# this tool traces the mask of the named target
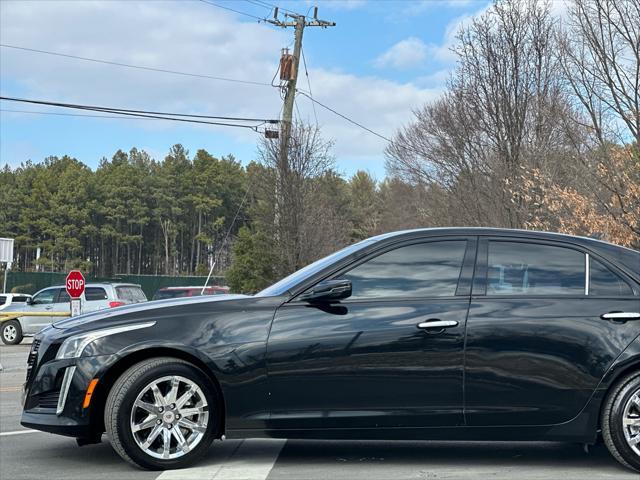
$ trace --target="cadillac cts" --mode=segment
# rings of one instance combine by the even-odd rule
[[[409,439],[550,440],[594,444],[601,437],[615,458],[629,468],[640,470],[640,253],[597,240],[546,233],[489,229],[446,229],[398,232],[364,240],[308,266],[253,296],[224,295],[160,301],[102,311],[58,322],[37,334],[29,357],[22,425],[77,438],[80,445],[99,441],[105,430],[114,449],[126,460],[145,469],[181,468],[207,453],[212,439],[227,437]]]

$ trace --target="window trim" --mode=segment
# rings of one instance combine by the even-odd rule
[[[585,296],[589,296],[590,292],[589,293],[590,287],[590,253],[586,251],[585,256],[585,281],[584,294]]]
[[[550,246],[560,248],[565,248],[573,250],[585,256],[588,251],[572,244],[563,242],[548,241],[543,239],[519,237],[483,237],[485,245],[482,253],[484,266],[482,274],[479,279],[482,283],[483,293],[472,293],[473,296],[481,295],[489,299],[538,298],[585,298],[584,289],[581,294],[539,294],[535,295],[517,294],[488,295],[488,264],[489,242],[502,243],[513,243],[532,244]]]
[[[528,237],[488,236],[481,236],[479,240],[476,267],[476,275],[473,282],[472,297],[484,297],[494,299],[533,298],[560,298],[564,299],[577,298],[602,298],[631,299],[640,297],[640,289],[635,282],[631,281],[629,276],[608,260],[600,255],[581,245],[562,241]],[[527,295],[487,295],[488,275],[488,247],[490,241],[499,242],[537,244],[571,249],[585,255],[585,292],[581,294]],[[590,277],[590,266],[592,258],[601,263],[609,269],[629,286],[634,295],[630,296],[593,295],[587,289],[587,277]]]
[[[470,287],[473,283],[475,270],[475,263],[477,247],[477,236],[469,235],[453,235],[448,236],[418,237],[386,244],[346,264],[340,265],[325,273],[303,289],[295,294],[287,303],[309,305],[306,301],[298,300],[299,296],[322,281],[333,279],[362,264],[392,250],[418,244],[454,241],[465,241],[466,245],[456,286],[455,294],[448,296],[402,296],[370,298],[346,298],[338,303],[343,304],[352,304],[378,302],[412,301],[435,300],[449,300],[470,297],[471,293]],[[461,289],[466,283],[466,289]]]
[[[627,274],[609,261],[599,256],[588,253],[596,261],[601,264],[628,286],[632,293],[632,295],[620,295],[616,296],[612,295],[592,295],[590,290],[588,296],[595,298],[603,298],[622,299],[637,298],[640,294],[640,289],[637,285],[636,282],[629,278]],[[590,285],[590,280],[591,274],[590,269],[587,273]]]

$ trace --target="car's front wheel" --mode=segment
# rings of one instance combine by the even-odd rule
[[[2,342],[8,345],[13,345],[18,344],[22,341],[23,337],[22,331],[20,323],[16,320],[11,320],[2,323],[1,334]]]
[[[193,463],[207,451],[217,431],[219,419],[217,390],[205,373],[190,363],[175,358],[157,358],[143,361],[129,368],[114,384],[107,398],[104,415],[105,427],[113,448],[123,459],[142,468],[155,470],[181,468]]]
[[[608,396],[603,409],[601,422],[603,439],[612,455],[622,464],[636,471],[640,471],[640,372],[637,372],[621,380]]]

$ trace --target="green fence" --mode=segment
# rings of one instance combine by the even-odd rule
[[[159,288],[171,286],[203,286],[206,280],[206,276],[177,276],[135,275],[119,274],[109,278],[99,278],[85,275],[87,282],[122,282],[140,284],[149,300]],[[52,272],[19,272],[9,271],[7,278],[7,292],[15,292],[32,294],[43,288],[56,285],[64,285],[66,273]],[[208,285],[226,285],[224,276],[212,276]],[[0,291],[2,286],[0,283]]]

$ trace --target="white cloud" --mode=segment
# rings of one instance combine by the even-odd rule
[[[269,83],[274,75],[282,46],[289,44],[291,33],[260,24],[241,21],[234,14],[199,3],[139,2],[0,2],[0,38],[2,43],[152,67],[207,74]],[[3,94],[16,94],[20,96],[109,106],[242,116],[277,118],[282,104],[279,92],[269,86],[255,86],[110,66],[39,54],[0,48]],[[354,119],[385,135],[389,136],[410,117],[412,109],[439,94],[437,89],[422,88],[410,83],[402,83],[315,68],[310,73],[316,98]],[[326,134],[334,138],[336,157],[381,157],[385,142],[317,106],[318,116]],[[130,122],[140,133],[140,146],[145,144],[145,130],[166,131],[169,145],[173,140],[171,136],[172,122]],[[232,140],[251,145],[256,143],[256,135],[236,129],[214,129]],[[314,118],[308,100],[300,97],[297,101],[304,117]],[[194,130],[213,131],[210,127],[193,125]]]
[[[382,54],[375,60],[375,65],[381,68],[389,66],[395,68],[402,69],[415,67],[425,60],[428,48],[426,44],[418,38],[414,37],[410,37],[395,44]]]

